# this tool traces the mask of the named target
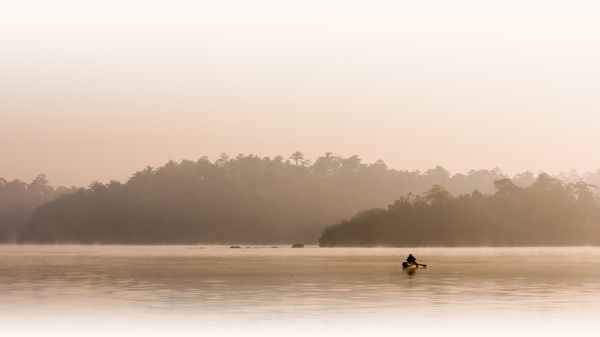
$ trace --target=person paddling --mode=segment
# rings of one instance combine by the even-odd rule
[[[407,263],[411,263],[415,265],[418,265],[416,261],[416,258],[411,254],[410,253],[406,260]]]

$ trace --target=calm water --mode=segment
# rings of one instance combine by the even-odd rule
[[[420,248],[416,249],[362,248],[328,248],[308,247],[303,249],[260,247],[236,249],[219,246],[13,246],[0,246],[0,331],[9,331],[11,336],[80,336],[84,335],[113,336],[224,336],[243,334],[252,336],[341,335],[382,335],[408,333],[431,336],[516,335],[597,336],[600,330],[600,248]],[[402,271],[400,264],[410,252],[428,266],[410,274]]]

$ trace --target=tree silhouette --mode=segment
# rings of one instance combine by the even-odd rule
[[[297,152],[287,161],[281,156],[270,158],[250,154],[231,157],[224,153],[213,163],[205,157],[195,160],[170,161],[156,169],[149,166],[135,173],[124,183],[112,180],[108,184],[93,182],[86,188],[53,188],[42,174],[30,183],[0,179],[0,240],[5,242],[19,239],[23,242],[121,243],[126,244],[168,243],[179,244],[185,243],[266,244],[303,242],[312,244],[323,233],[323,229],[362,210],[360,218],[347,221],[356,231],[343,226],[328,230],[324,240],[334,240],[340,244],[368,245],[372,243],[391,245],[411,244],[432,245],[489,244],[504,245],[536,242],[534,231],[542,232],[547,244],[593,242],[596,233],[591,229],[600,221],[595,206],[594,186],[591,181],[566,183],[545,173],[535,177],[530,185],[523,186],[510,179],[498,169],[470,171],[466,174],[451,174],[440,166],[424,172],[389,169],[382,160],[365,164],[356,154],[346,158],[327,152],[311,165]],[[564,234],[564,223],[570,223],[569,234]],[[581,176],[594,179],[596,173]],[[530,178],[525,174],[515,178]]]
[[[290,159],[294,161],[296,166],[300,166],[299,165],[304,159],[304,154],[298,151],[295,152],[291,154],[289,158]]]
[[[476,190],[471,194],[452,196],[443,186],[435,185],[421,197],[409,194],[397,200],[385,210],[375,210],[371,212],[359,212],[353,219],[325,228],[319,240],[320,246],[375,246],[379,245],[400,246],[477,246],[481,245],[510,246],[600,245],[600,204],[597,198],[593,196],[591,190],[594,186],[581,181],[568,185],[542,172],[533,184],[527,187],[518,187],[511,180],[506,178],[495,181],[497,191],[492,195],[484,195]]]

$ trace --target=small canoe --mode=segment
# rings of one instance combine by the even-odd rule
[[[424,264],[420,264],[408,262],[402,262],[402,267],[405,268],[418,268],[419,266],[426,267],[428,266]]]
[[[402,265],[403,269],[414,269],[418,268],[418,264],[407,262],[403,262]]]

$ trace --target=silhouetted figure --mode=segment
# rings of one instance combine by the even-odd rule
[[[411,263],[417,265],[416,258],[411,254],[410,253],[406,260],[407,263]]]

